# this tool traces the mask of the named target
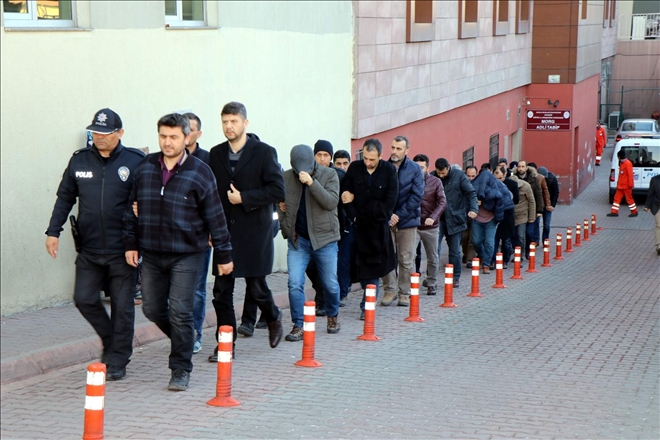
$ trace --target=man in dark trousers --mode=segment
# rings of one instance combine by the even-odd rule
[[[246,285],[246,302],[250,300],[256,303],[268,325],[270,346],[275,349],[282,337],[282,312],[275,304],[265,277],[272,272],[274,249],[272,230],[273,220],[273,204],[285,199],[284,183],[276,149],[247,134],[248,120],[245,106],[237,102],[230,102],[223,107],[221,114],[224,135],[227,141],[212,148],[210,154],[211,168],[215,176],[231,235],[232,257],[235,266],[233,274],[225,275],[214,272],[215,278],[213,303],[216,313],[218,326],[229,325],[234,328],[234,341],[236,337],[236,321],[233,300],[235,278],[244,277]],[[217,362],[217,348],[209,358],[209,362]]]
[[[379,279],[396,268],[396,257],[389,226],[398,195],[397,169],[389,162],[382,160],[382,144],[376,139],[372,138],[365,141],[363,149],[363,160],[352,162],[342,182],[341,195],[348,217],[354,219],[356,235],[356,257],[357,273],[363,290],[369,284],[376,285],[376,297],[378,294]],[[364,319],[364,309],[365,295],[360,305],[362,310],[361,319]]]
[[[139,248],[143,256],[143,311],[146,317],[157,325],[171,340],[169,367],[172,371],[168,389],[174,391],[187,390],[192,369],[192,355],[194,343],[193,306],[196,286],[202,261],[211,239],[215,252],[216,271],[223,274],[232,273],[231,247],[223,209],[213,175],[208,165],[193,156],[185,149],[186,141],[190,134],[189,119],[179,114],[174,113],[163,116],[158,122],[160,152],[149,155],[137,169],[131,201],[137,202],[138,218],[129,206],[124,215],[124,240],[126,260],[130,265],[137,266]]]
[[[453,168],[445,158],[438,158],[435,163],[435,175],[441,179],[445,193],[447,207],[440,217],[438,253],[441,253],[441,243],[444,236],[447,243],[449,263],[453,265],[454,275],[453,284],[454,288],[458,288],[461,274],[461,241],[462,231],[467,229],[467,218],[475,219],[478,212],[478,202],[475,190],[466,176],[462,171]]]
[[[655,230],[654,235],[656,252],[660,257],[660,175],[656,175],[651,179],[644,210],[646,212],[651,212],[655,219]]]
[[[78,221],[80,235],[79,254],[76,260],[74,303],[102,340],[103,350],[101,361],[107,365],[106,379],[111,381],[123,379],[131,356],[134,331],[134,296],[137,273],[124,259],[124,248],[121,242],[122,232],[122,216],[129,199],[135,171],[144,156],[141,151],[123,146],[121,141],[124,131],[121,118],[112,109],[106,108],[97,112],[87,130],[92,132],[93,144],[74,153],[65,171],[57,192],[57,198],[46,234],[46,250],[55,259],[57,255],[60,233],[74,204],[78,201]],[[107,314],[99,294],[102,289],[111,297],[111,317]]]
[[[196,338],[194,344],[193,353],[198,353],[202,348],[202,333],[206,310],[206,291],[208,272],[212,248],[210,246],[204,254],[196,287],[193,311],[193,318]],[[190,135],[186,143],[186,149],[195,157],[201,160],[209,166],[210,161],[210,153],[200,147],[198,141],[202,134],[201,128],[202,126],[201,119],[195,114],[191,112],[182,115],[188,118],[190,125]]]

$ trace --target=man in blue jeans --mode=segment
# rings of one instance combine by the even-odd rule
[[[476,218],[478,210],[478,203],[475,190],[465,175],[461,170],[453,169],[445,158],[438,158],[435,163],[435,175],[441,179],[444,188],[447,206],[440,219],[439,226],[439,235],[438,254],[440,252],[443,236],[448,244],[449,258],[449,264],[453,264],[454,276],[453,288],[458,288],[461,274],[461,241],[462,231],[467,228],[467,217]]]
[[[278,215],[280,222],[282,235],[288,242],[287,260],[289,279],[288,283],[290,307],[293,329],[285,338],[288,341],[302,341],[305,296],[304,287],[306,270],[310,260],[314,260],[324,290],[327,321],[327,332],[333,334],[338,333],[341,327],[338,321],[339,303],[339,285],[337,279],[337,243],[340,238],[337,211],[339,196],[339,178],[334,169],[320,165],[316,162],[312,148],[306,145],[296,145],[291,151],[291,168],[283,173],[286,192],[285,200],[279,204]]]
[[[137,202],[137,218],[130,204],[124,215],[124,235],[125,257],[128,264],[137,267],[139,248],[143,255],[143,311],[146,317],[157,325],[171,340],[169,367],[172,371],[168,389],[174,391],[187,390],[192,369],[192,353],[194,344],[193,305],[197,280],[204,254],[207,250],[210,236],[214,247],[218,273],[229,274],[233,271],[230,238],[222,205],[212,170],[184,148],[190,132],[189,119],[179,114],[168,114],[157,122],[161,152],[148,155],[136,169],[130,201]]]
[[[196,336],[193,353],[197,353],[201,351],[202,347],[202,333],[206,310],[206,292],[208,273],[212,248],[210,246],[203,256],[195,292],[193,311],[193,317]],[[187,151],[193,156],[198,158],[208,165],[210,162],[210,155],[208,151],[201,148],[198,143],[198,139],[202,136],[201,126],[202,128],[200,117],[190,112],[183,115],[189,119],[190,127],[190,136],[186,144]]]

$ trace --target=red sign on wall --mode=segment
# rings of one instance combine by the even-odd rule
[[[545,131],[570,131],[571,127],[571,112],[568,110],[527,110],[526,115],[527,117],[526,130]]]

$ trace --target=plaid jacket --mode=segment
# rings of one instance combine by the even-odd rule
[[[220,257],[215,263],[224,264],[231,262],[231,245],[225,217],[214,176],[207,164],[189,154],[166,186],[162,186],[162,172],[159,160],[160,153],[154,153],[147,156],[136,170],[130,202],[124,214],[124,227],[123,242],[126,250],[142,250],[167,253],[191,253],[205,251],[208,247],[208,239],[210,233],[215,251]],[[131,206],[134,201],[138,202],[138,217],[135,217]]]

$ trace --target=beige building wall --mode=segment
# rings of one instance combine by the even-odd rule
[[[515,35],[515,2],[511,0],[509,8],[509,30],[507,35],[493,37],[493,1],[480,1],[478,13],[478,38],[458,39],[458,1],[435,1],[435,28],[433,41],[406,43],[406,0],[382,1],[354,1],[356,46],[355,57],[356,72],[355,107],[357,114],[353,128],[353,138],[361,138],[435,115],[529,84],[531,80],[531,33]]]
[[[620,2],[618,1],[614,4],[615,8],[615,12],[612,18],[602,25],[601,48],[601,60],[616,56],[616,49],[617,35],[618,21]],[[601,17],[603,17],[603,13],[601,11]]]
[[[602,0],[580,0],[580,3],[587,2],[587,16],[585,20],[580,15],[578,18],[578,37],[576,51],[576,84],[594,75],[600,75],[601,69],[601,59],[602,55],[601,46],[601,40],[603,33],[603,4]],[[580,14],[582,10],[582,4],[579,5]]]
[[[203,121],[202,147],[208,149],[224,140],[220,124],[220,110],[227,101],[238,100],[247,105],[250,131],[258,134],[262,140],[276,147],[284,169],[289,168],[289,149],[298,142],[313,145],[318,138],[329,139],[337,149],[349,149],[352,130],[352,15],[350,2],[208,2],[208,28],[192,30],[165,30],[163,2],[77,2],[78,25],[88,30],[50,31],[23,31],[0,28],[2,73],[1,78],[2,250],[1,311],[3,315],[33,308],[41,308],[72,299],[75,254],[68,225],[64,226],[58,258],[53,261],[44,248],[45,235],[61,176],[72,153],[85,145],[84,130],[97,109],[110,106],[122,116],[126,132],[123,140],[126,145],[157,151],[156,121],[161,115],[178,110],[193,110]],[[286,245],[279,234],[276,240],[276,270],[286,269]]]

